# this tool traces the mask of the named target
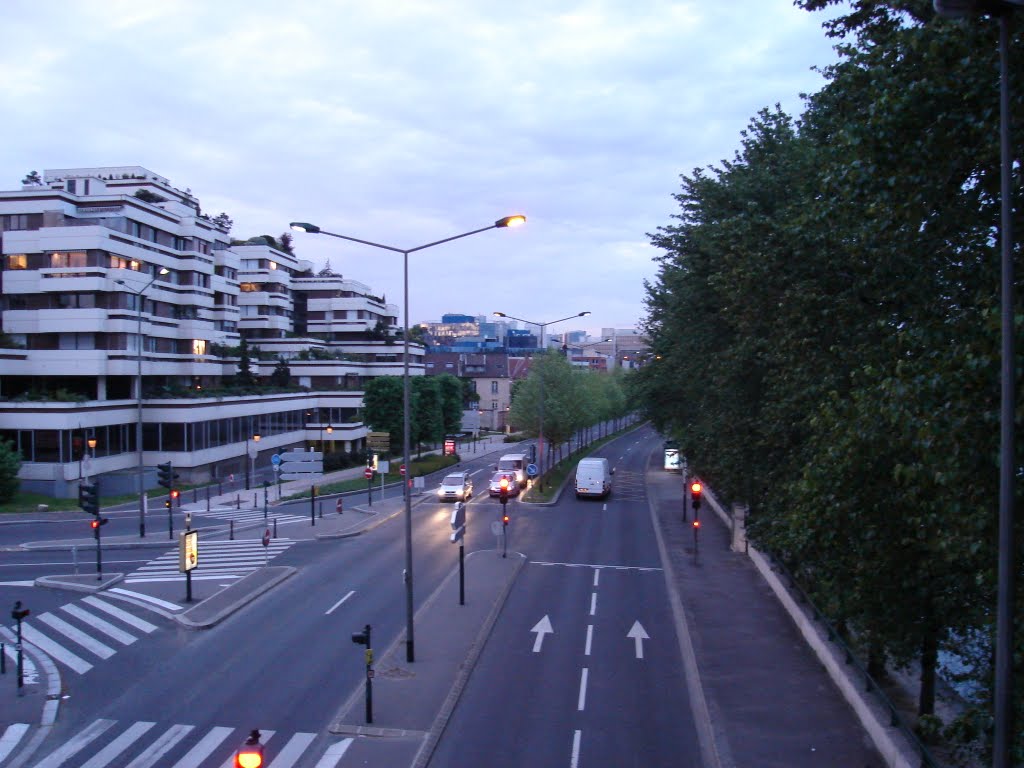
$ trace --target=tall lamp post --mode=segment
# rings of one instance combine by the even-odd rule
[[[1013,13],[1024,5],[1024,0],[932,0],[938,14],[952,18],[989,14],[999,18],[1001,202],[1001,332],[1002,336],[1001,385],[1001,427],[998,541],[997,612],[995,665],[993,768],[1011,768],[1014,735],[1012,678],[1013,672],[1014,544],[1014,407],[1015,403],[1014,356],[1014,281],[1011,183],[1010,100],[1009,73],[1010,26]]]
[[[543,429],[544,425],[544,379],[542,374],[538,371],[539,390],[540,398],[538,439],[539,447],[539,459],[541,467],[539,478],[539,490],[543,492],[543,480],[545,461],[545,449]],[[538,326],[541,332],[540,339],[540,346],[542,353],[544,350],[544,331],[547,326],[579,317],[589,316],[591,311],[585,311],[559,319],[542,323],[512,316],[502,312],[494,312],[493,314],[499,317],[510,319]]]
[[[143,394],[142,387],[142,351],[143,347],[142,324],[143,294],[153,283],[158,277],[169,274],[170,270],[166,268],[160,268],[154,276],[141,288],[137,290],[133,289],[123,280],[117,279],[116,283],[123,286],[136,296],[137,322],[137,352],[136,391],[137,408],[136,441],[138,456],[139,525],[140,537],[145,537],[145,526],[146,500],[144,481],[143,428],[142,405]]]
[[[406,567],[405,571],[407,628],[406,642],[407,662],[415,661],[413,610],[413,576],[412,543],[410,422],[409,334],[409,293],[408,260],[409,254],[496,228],[507,228],[525,223],[526,217],[522,215],[511,215],[498,220],[491,225],[408,249],[400,248],[326,231],[315,225],[303,222],[291,222],[290,227],[296,231],[325,235],[402,254],[403,264],[404,323],[403,340],[403,462],[407,470],[404,486],[406,557]]]

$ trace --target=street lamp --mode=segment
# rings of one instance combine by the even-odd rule
[[[1002,336],[1001,385],[1001,426],[996,648],[995,657],[993,768],[1011,768],[1014,735],[1012,702],[1014,595],[1014,467],[1015,463],[1014,436],[1015,383],[1014,378],[1014,279],[1011,183],[1012,175],[1009,74],[1010,24],[1012,14],[1024,5],[1024,0],[933,0],[934,8],[939,15],[954,19],[987,13],[999,18],[1001,202],[1001,332]]]
[[[326,231],[315,225],[303,222],[291,222],[290,227],[296,231],[325,235],[402,254],[403,262],[404,323],[403,338],[403,460],[407,473],[404,484],[406,556],[405,580],[406,586],[406,607],[407,621],[406,654],[408,662],[414,662],[413,585],[412,537],[410,431],[409,330],[409,294],[408,261],[409,254],[493,229],[517,226],[525,223],[526,217],[522,215],[511,215],[498,220],[491,225],[412,248],[405,249]]]
[[[143,394],[142,389],[142,352],[143,348],[142,323],[143,294],[153,283],[158,277],[169,274],[170,270],[165,267],[161,267],[144,286],[137,290],[132,289],[124,280],[118,279],[116,283],[122,285],[135,295],[135,300],[137,312],[137,347],[136,396],[137,403],[136,444],[138,455],[139,526],[140,537],[145,537],[145,527],[146,497],[144,483],[143,428],[142,403]]]
[[[540,399],[538,436],[540,469],[539,480],[539,490],[543,492],[543,478],[545,463],[545,450],[543,430],[544,422],[544,377],[538,368],[538,375]],[[591,311],[584,311],[560,319],[541,323],[512,316],[502,312],[493,312],[496,316],[514,320],[538,326],[541,330],[540,343],[541,351],[544,351],[544,329],[549,325],[580,317],[590,316]]]
[[[261,437],[260,433],[252,433],[251,438],[254,445],[251,451],[249,446],[251,427],[251,418],[250,421],[250,428],[246,435],[246,456],[247,460],[245,464],[246,471],[245,476],[245,489],[250,490],[250,468],[253,478],[255,475],[255,458],[259,448],[255,445],[260,441]]]

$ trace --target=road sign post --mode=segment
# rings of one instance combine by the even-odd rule
[[[459,542],[459,605],[465,605],[465,585],[464,562],[464,539],[466,528],[466,521],[465,504],[457,501],[452,513],[450,522],[453,532],[450,539],[452,543]]]
[[[372,508],[372,488],[373,470],[371,466],[367,466],[364,472],[364,476],[367,480],[368,500],[368,506]]]

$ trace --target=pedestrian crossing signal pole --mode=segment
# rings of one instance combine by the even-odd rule
[[[263,746],[260,742],[261,734],[258,729],[253,729],[240,749],[236,752],[234,762],[234,768],[261,768],[264,764],[264,757]]]
[[[371,625],[367,624],[362,632],[352,633],[351,638],[353,643],[365,646],[366,683],[365,688],[366,721],[368,725],[373,723],[372,698],[372,681],[374,674],[372,666],[373,658],[373,652],[371,642]]]
[[[12,618],[17,622],[16,649],[17,679],[17,686],[19,695],[23,694],[24,677],[23,656],[22,629],[22,620],[30,614],[30,609],[22,609],[22,605],[21,601],[16,601],[13,607],[12,614]]]

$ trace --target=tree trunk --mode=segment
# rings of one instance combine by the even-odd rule
[[[921,669],[920,684],[921,682],[918,710],[918,715],[934,715],[936,688],[936,674],[938,650],[938,634],[933,628],[928,627],[922,640],[920,665]]]

